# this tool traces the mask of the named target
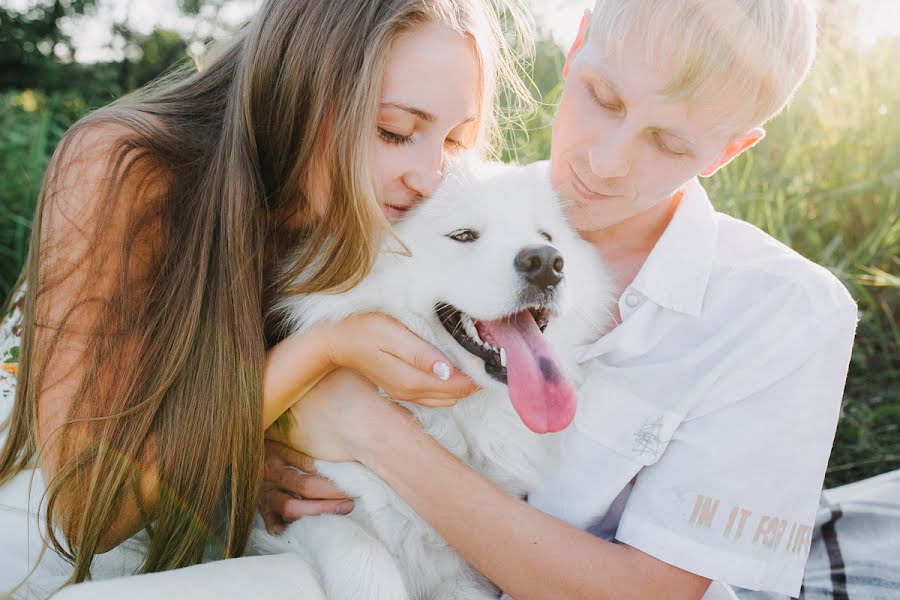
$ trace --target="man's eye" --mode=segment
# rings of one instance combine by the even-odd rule
[[[600,98],[600,97],[593,86],[587,83],[586,87],[589,94],[593,102],[597,105],[607,110],[616,112],[620,111],[620,107],[607,102]]]
[[[476,241],[479,237],[478,232],[470,229],[460,229],[449,234],[446,236],[455,241],[465,243],[472,242]]]
[[[411,135],[406,136],[389,131],[379,127],[378,130],[378,134],[381,139],[390,144],[399,145],[410,143],[413,140]]]
[[[553,242],[553,238],[552,237],[549,233],[545,231],[541,231],[540,234],[543,237],[549,242],[551,243]]]
[[[664,153],[673,157],[679,158],[687,155],[687,152],[682,152],[674,150],[667,146],[660,136],[657,134],[653,134],[654,142],[658,149]]]

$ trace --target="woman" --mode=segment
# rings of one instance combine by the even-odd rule
[[[269,0],[239,37],[199,73],[159,83],[83,118],[63,138],[49,166],[37,212],[30,254],[23,276],[21,347],[15,402],[0,460],[0,484],[24,483],[36,458],[46,487],[46,527],[51,549],[75,565],[69,581],[84,581],[95,558],[142,531],[147,534],[138,557],[140,571],[153,572],[195,564],[206,556],[240,556],[247,540],[261,480],[264,429],[331,369],[353,367],[400,399],[442,404],[471,393],[474,384],[449,368],[444,357],[395,322],[379,317],[358,318],[278,342],[275,328],[263,337],[266,303],[300,272],[314,270],[299,291],[340,290],[356,284],[370,269],[381,232],[438,184],[444,157],[463,148],[487,148],[498,123],[491,111],[503,79],[521,92],[497,17],[481,0]],[[0,592],[27,575],[6,559]],[[24,534],[15,544],[3,544],[19,564],[26,551]],[[276,270],[289,248],[300,256],[286,272]],[[421,59],[414,77],[403,58]],[[521,14],[512,2],[506,12]]]

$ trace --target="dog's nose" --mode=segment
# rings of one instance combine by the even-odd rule
[[[519,252],[515,260],[515,268],[523,274],[527,281],[542,289],[555,285],[560,282],[563,276],[564,260],[562,256],[554,247],[546,245],[528,247]]]

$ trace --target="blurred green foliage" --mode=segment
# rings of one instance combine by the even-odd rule
[[[767,140],[704,183],[718,209],[755,224],[838,275],[859,302],[860,322],[840,423],[826,481],[829,487],[900,467],[900,210],[900,95],[895,84],[900,78],[900,38],[888,38],[869,48],[860,48],[856,37],[841,27],[847,20],[825,16],[818,60],[810,77],[788,109],[767,126]],[[54,48],[72,44],[58,29],[61,16],[90,10],[93,1],[75,2],[57,2],[21,16],[0,7],[0,199],[0,297],[5,297],[18,274],[27,249],[31,220],[42,176],[51,152],[66,128],[83,114],[148,81],[187,56],[188,42],[176,33],[158,30],[144,37],[121,29],[116,33],[135,49],[118,62],[83,65],[59,59]],[[518,127],[509,129],[503,159],[523,162],[548,158],[553,107],[561,92],[562,51],[544,35],[538,44],[536,62],[530,76],[542,105]],[[208,3],[220,9],[223,1],[182,0],[179,5],[184,12],[199,16]]]

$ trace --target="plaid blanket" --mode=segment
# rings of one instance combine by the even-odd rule
[[[823,492],[800,596],[800,600],[900,600],[900,469]],[[735,588],[739,600],[783,600],[788,596],[751,591]]]

